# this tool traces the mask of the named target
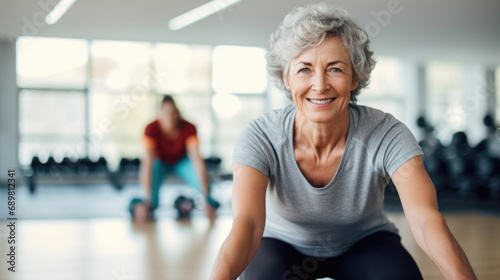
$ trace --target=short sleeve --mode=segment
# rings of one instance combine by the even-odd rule
[[[196,128],[195,125],[192,124],[187,122],[186,133],[186,137],[192,136],[196,136],[197,134]]]
[[[186,146],[187,147],[196,146],[197,148],[199,144],[199,140],[196,134],[194,135],[192,135],[187,137],[185,142]]]
[[[251,122],[240,134],[236,143],[233,154],[232,162],[236,164],[242,164],[253,168],[261,172],[268,177],[270,176],[270,156],[272,153],[272,146],[268,138],[255,122]]]
[[[156,128],[155,130],[155,124],[154,122],[147,125],[144,132],[144,136],[150,138],[156,138],[157,130]]]
[[[155,148],[156,146],[156,140],[153,138],[148,136],[144,136],[143,139],[143,143],[146,148]]]
[[[402,165],[409,160],[423,154],[422,150],[414,136],[408,128],[403,123],[399,122],[390,128],[386,134],[381,145],[384,152],[384,157],[383,162],[385,171],[392,177],[393,173]]]

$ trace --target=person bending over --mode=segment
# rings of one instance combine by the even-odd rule
[[[159,190],[163,180],[167,174],[172,173],[177,175],[196,190],[201,192],[206,199],[205,208],[206,213],[209,218],[215,218],[215,209],[218,204],[209,194],[209,186],[204,162],[199,153],[198,146],[198,139],[195,126],[182,118],[178,109],[172,97],[165,95],[161,103],[161,108],[156,120],[147,125],[145,129],[144,142],[146,148],[146,152],[141,163],[140,175],[142,184],[145,188],[147,200],[153,210],[157,208],[159,203]]]
[[[447,279],[477,279],[468,260],[438,210],[435,190],[422,162],[422,152],[414,137],[406,126],[391,115],[376,109],[355,104],[361,89],[367,86],[371,72],[375,64],[367,35],[344,10],[323,4],[317,4],[295,9],[285,18],[271,38],[266,56],[268,71],[292,100],[294,105],[265,114],[249,124],[241,134],[234,150],[233,159],[234,184],[232,197],[233,221],[232,228],[217,256],[210,278],[214,280],[237,279],[246,280],[311,279],[327,277],[335,279],[384,280],[423,279],[414,260],[401,244],[397,229],[383,210],[384,188],[392,178],[400,197],[412,234],[422,250],[432,259]]]

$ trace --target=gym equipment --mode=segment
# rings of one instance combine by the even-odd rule
[[[76,173],[80,175],[86,176],[90,173],[92,162],[88,157],[84,157],[86,158],[82,158],[78,159],[76,165],[77,165],[76,169]]]
[[[153,214],[153,210],[150,204],[144,201],[143,199],[139,198],[133,198],[130,203],[129,210],[130,213],[133,221],[140,222],[146,222],[150,221],[154,219]]]
[[[38,173],[44,173],[45,171],[45,167],[43,163],[40,160],[38,156],[34,156],[32,159],[30,166],[32,170],[35,174]]]
[[[139,158],[135,158],[131,160],[131,164],[133,168],[133,171],[136,173],[138,173],[140,168],[140,162],[141,162]]]
[[[469,159],[473,156],[473,150],[469,145],[467,136],[465,132],[460,131],[453,134],[451,142],[449,146],[448,147],[448,152],[454,153],[458,156],[463,157]]]
[[[174,205],[175,208],[178,212],[178,219],[189,219],[192,211],[195,207],[194,200],[181,195],[175,200]]]
[[[488,179],[487,184],[487,186],[489,190],[491,198],[498,203],[500,203],[500,174],[497,174]]]
[[[212,198],[213,197],[207,197],[206,199],[207,203],[215,209],[218,209],[220,207],[220,203]]]
[[[55,167],[57,164],[53,156],[49,156],[49,157],[46,163],[44,164],[45,168],[45,172],[48,173],[56,173],[54,172],[58,170]]]
[[[118,170],[114,172],[109,172],[109,176],[111,184],[118,190],[122,189],[126,183],[128,179],[132,178],[137,179],[139,171],[140,164],[140,160],[138,158],[132,159],[125,158],[121,158],[119,163]]]
[[[92,162],[91,171],[93,173],[108,173],[108,170],[107,161],[104,157],[100,156],[96,162]]]
[[[126,158],[122,158],[120,161],[119,166],[119,172],[122,174],[137,174],[139,170],[140,166],[140,159],[138,158],[130,159]]]
[[[429,154],[424,152],[423,161],[425,167],[435,187],[438,192],[442,191],[448,188],[447,180],[448,172],[448,167],[445,161],[436,155],[438,153],[436,152]]]
[[[478,154],[475,162],[476,170],[476,175],[482,180],[486,180],[491,177],[495,175],[500,169],[500,159],[494,158],[491,157],[486,154]]]

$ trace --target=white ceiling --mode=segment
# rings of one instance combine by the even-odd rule
[[[296,6],[317,1],[283,0],[276,1],[264,0],[243,0],[234,6],[178,31],[170,31],[167,26],[168,20],[209,0],[78,0],[63,18],[53,26],[43,25],[43,18],[46,12],[40,3],[46,3],[50,7],[59,0],[0,0],[0,40],[10,40],[15,36],[23,35],[95,39],[126,40],[160,42],[172,42],[215,45],[222,44],[260,46],[265,47],[268,39],[286,13]],[[483,64],[500,65],[500,0],[373,0],[364,2],[348,0],[328,1],[344,8],[352,14],[363,28],[370,23],[376,23],[373,13],[383,10],[388,10],[388,5],[398,3],[399,14],[393,14],[385,27],[378,23],[381,28],[379,33],[372,37],[372,45],[376,55],[396,56],[423,61],[432,59],[453,60]]]

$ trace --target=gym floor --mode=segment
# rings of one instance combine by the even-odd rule
[[[206,279],[217,252],[231,227],[231,215],[229,207],[230,184],[221,184],[216,193],[223,204],[218,218],[211,224],[199,209],[194,212],[191,221],[175,220],[176,214],[172,204],[178,194],[189,195],[190,190],[182,186],[163,187],[161,192],[162,202],[155,222],[143,224],[131,223],[126,210],[130,197],[141,195],[141,188],[131,186],[119,191],[112,189],[109,185],[87,186],[40,186],[35,195],[30,195],[25,187],[20,186],[17,193],[18,207],[16,241],[16,273],[9,272],[5,260],[0,265],[0,279],[44,280],[49,279],[95,280],[172,279],[187,280]],[[500,279],[500,214],[485,211],[452,209],[443,212],[452,231],[466,252],[479,278],[483,280]],[[389,208],[389,218],[399,227],[403,243],[416,260],[426,280],[444,279],[437,268],[418,247],[413,239],[403,214],[398,207],[393,205]],[[6,231],[2,228],[0,235],[5,237]],[[2,242],[2,253],[6,244]]]

